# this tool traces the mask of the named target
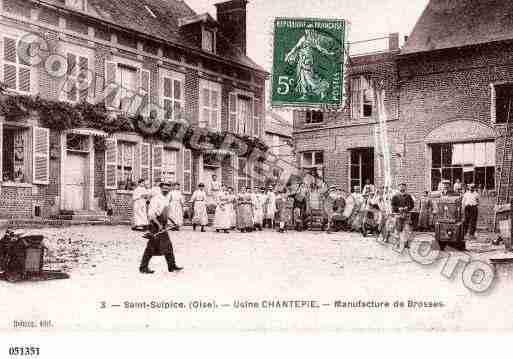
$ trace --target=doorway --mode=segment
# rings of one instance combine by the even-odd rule
[[[90,209],[92,199],[93,169],[91,165],[93,160],[93,154],[91,150],[92,144],[91,136],[80,134],[69,133],[62,136],[63,146],[62,150],[61,177],[61,196],[62,200],[61,205],[62,210],[77,212]]]
[[[64,181],[64,209],[66,210],[73,211],[84,210],[87,202],[85,201],[87,193],[86,182],[87,172],[87,155],[80,153],[72,153],[67,154],[65,162]]]

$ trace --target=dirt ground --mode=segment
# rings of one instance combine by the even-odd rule
[[[431,265],[418,264],[406,251],[401,254],[371,238],[364,238],[355,233],[288,232],[283,234],[268,230],[250,233],[216,233],[209,229],[208,233],[193,232],[189,227],[171,234],[178,264],[186,268],[180,273],[167,273],[164,257],[154,257],[150,265],[156,272],[152,276],[138,273],[138,265],[146,243],[140,232],[134,232],[125,226],[76,226],[30,230],[45,235],[48,251],[45,268],[66,271],[71,279],[38,282],[0,283],[0,329],[13,329],[14,321],[35,323],[36,331],[122,331],[145,330],[149,331],[176,330],[293,330],[297,331],[340,330],[424,330],[500,330],[513,328],[511,298],[513,291],[511,280],[513,266],[500,266],[495,274],[494,287],[480,295],[466,288],[462,278],[465,266],[462,261],[487,260],[493,253],[465,253],[450,251]],[[447,278],[448,258],[461,259],[451,278]],[[29,330],[21,325],[15,330]]]

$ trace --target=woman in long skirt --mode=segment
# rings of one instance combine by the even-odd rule
[[[277,231],[281,233],[285,232],[286,226],[286,217],[287,217],[285,213],[286,209],[286,205],[288,197],[287,198],[286,188],[282,188],[284,189],[279,190],[275,198],[275,204],[276,210],[275,215],[275,219],[278,225]]]
[[[274,228],[274,223],[276,211],[276,195],[273,190],[273,186],[269,186],[268,189],[265,200],[264,222],[264,227],[265,227],[266,222],[270,223],[269,224],[269,228]]]
[[[253,230],[253,206],[252,197],[251,193],[246,192],[251,189],[248,187],[246,188],[242,187],[239,194],[237,198],[237,225],[238,229],[242,232],[249,232]]]
[[[174,185],[174,189],[170,192],[169,196],[170,200],[169,215],[169,219],[173,221],[176,225],[175,230],[179,230],[179,229],[183,224],[183,212],[184,198],[180,189],[180,185],[177,181]]]
[[[218,193],[217,198],[217,203],[214,220],[214,227],[218,233],[221,229],[225,233],[229,233],[228,231],[231,226],[231,222],[230,213],[228,209],[229,197],[228,193],[226,191],[226,187],[222,184],[221,189]]]
[[[226,205],[229,214],[230,220],[230,228],[232,229],[236,228],[236,210],[235,212],[236,204],[236,197],[233,192],[233,188],[229,186],[228,191],[228,202]]]
[[[147,184],[145,180],[141,179],[138,182],[138,186],[134,189],[132,197],[133,203],[133,230],[145,230],[149,224],[147,212],[147,201],[151,196],[150,192],[147,188]]]
[[[198,188],[193,194],[191,198],[191,202],[193,203],[193,207],[194,213],[192,221],[193,226],[193,230],[195,230],[197,225],[201,225],[201,232],[205,232],[204,226],[208,225],[208,217],[206,208],[207,202],[207,195],[203,188],[205,187],[203,183],[199,183]]]
[[[264,189],[262,186],[261,188],[255,187],[255,191],[252,196],[253,206],[253,220],[255,229],[262,230],[263,221],[264,217],[264,212],[265,198]]]

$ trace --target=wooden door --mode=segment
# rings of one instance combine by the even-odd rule
[[[64,209],[74,211],[85,209],[85,201],[87,193],[86,186],[87,188],[87,171],[86,173],[87,165],[87,154],[68,152],[66,158],[64,170]]]

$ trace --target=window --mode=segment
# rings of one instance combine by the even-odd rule
[[[213,82],[205,81],[201,81],[200,85],[201,111],[200,127],[207,127],[214,130],[221,130],[220,116],[221,100],[221,85]]]
[[[3,181],[16,182],[30,182],[29,175],[29,163],[28,156],[30,155],[29,140],[29,131],[27,128],[9,127],[4,127],[3,132],[3,155],[2,160],[3,166],[2,170],[3,174]]]
[[[85,101],[88,97],[89,82],[88,75],[89,63],[89,59],[86,57],[71,53],[67,53],[67,76],[63,90],[63,99],[72,102]]]
[[[3,37],[3,53],[2,62],[3,82],[6,84],[7,88],[21,92],[30,93],[31,91],[31,68],[29,63],[23,59],[28,60],[30,57],[30,46],[26,43],[21,42],[14,38],[8,37]]]
[[[308,124],[315,124],[322,123],[324,119],[323,116],[324,115],[322,111],[317,111],[307,110],[306,112],[306,116],[305,123]]]
[[[66,0],[65,2],[66,6],[68,6],[78,10],[85,11],[86,9],[86,0]]]
[[[85,135],[75,134],[71,133],[66,135],[66,148],[68,151],[87,152],[89,151],[89,137]]]
[[[165,182],[175,182],[177,179],[176,174],[177,176],[177,162],[178,150],[170,149],[164,149],[163,153],[162,166],[162,180]]]
[[[309,151],[301,153],[301,168],[307,172],[313,175],[317,175],[321,177],[323,176],[324,158],[323,151]]]
[[[117,62],[105,61],[105,104],[107,107],[122,111],[132,115],[137,113],[140,109],[145,111],[141,114],[147,116],[149,108],[145,106],[148,99],[146,95],[149,93],[150,85],[150,72],[136,67],[115,63]]]
[[[359,76],[351,79],[351,119],[357,119],[368,118],[373,115],[374,95],[373,89],[371,88],[369,80],[364,76]]]
[[[214,53],[215,51],[215,34],[213,31],[204,29],[202,32],[202,50]]]
[[[241,188],[250,187],[251,187],[251,183],[250,168],[248,164],[248,162],[246,158],[236,158],[237,164],[237,189],[239,192]]]
[[[133,105],[131,107],[132,98],[137,92],[137,70],[133,68],[125,66],[119,65],[118,68],[119,75],[120,95],[120,109],[130,113],[134,113]]]
[[[184,107],[183,100],[183,80],[184,79],[169,75],[165,75],[167,76],[163,76],[162,83],[163,88],[162,91],[162,100],[164,111],[164,118],[178,120],[180,116],[181,109],[185,108]]]
[[[362,191],[365,184],[366,180],[369,180],[372,185],[374,182],[374,150],[371,148],[363,148],[357,149],[350,150],[350,178],[351,192],[354,187],[359,187]]]
[[[259,113],[254,115],[253,114],[254,110],[259,110],[259,103],[252,105],[253,99],[246,95],[231,93],[229,96],[229,131],[244,135],[254,135],[258,137],[260,133],[260,126],[252,124],[255,121],[261,122]]]
[[[495,190],[495,142],[479,142],[477,143],[459,143],[453,144],[449,143],[441,144],[435,144],[431,146],[432,152],[431,177],[431,189],[436,191],[441,180],[447,180],[451,181],[451,185],[458,179],[466,184],[475,183],[478,188],[482,187],[488,190]]]
[[[117,175],[118,189],[125,190],[132,190],[135,186],[135,182],[136,178],[134,177],[135,157],[135,150],[136,144],[130,142],[118,141],[117,148]]]
[[[512,119],[513,115],[513,84],[503,84],[494,86],[495,92],[495,123],[508,123],[508,116],[510,119],[509,121],[513,123]]]

